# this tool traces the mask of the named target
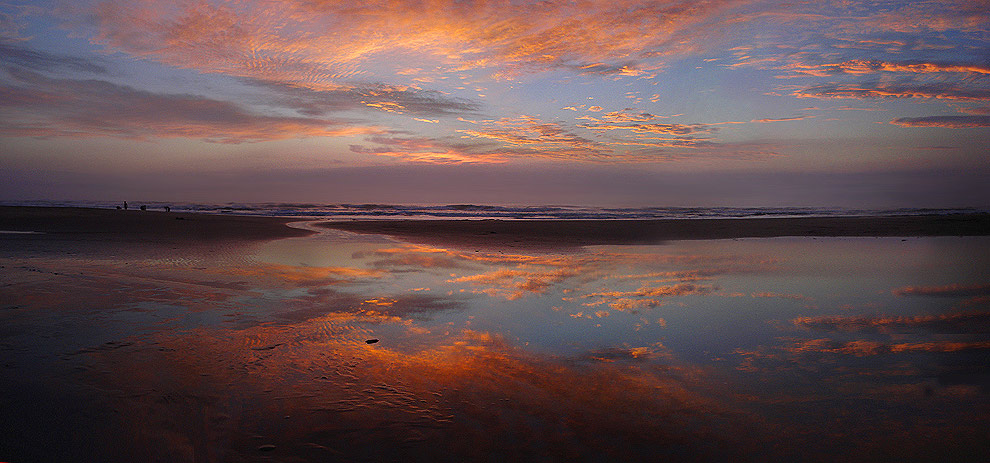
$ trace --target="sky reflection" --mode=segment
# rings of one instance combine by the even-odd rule
[[[274,241],[232,260],[227,254],[103,262],[68,257],[4,258],[0,340],[5,362],[0,378],[8,397],[4,420],[19,418],[32,404],[72,402],[62,426],[92,429],[88,440],[70,440],[48,449],[36,434],[56,412],[43,409],[3,442],[25,461],[87,453],[117,462],[156,456],[174,461],[292,459],[430,458],[439,461],[490,458],[524,458],[719,460],[728,457],[874,460],[882,456],[925,457],[936,451],[974,457],[984,451],[990,347],[990,304],[986,276],[990,261],[985,238],[874,239],[777,239],[680,242],[661,246],[600,246],[577,252],[503,253],[415,245],[332,233]]]

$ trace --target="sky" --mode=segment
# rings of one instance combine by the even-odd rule
[[[639,0],[574,1],[472,0],[373,1],[293,0],[138,0],[0,1],[0,200],[113,200],[442,204],[554,204],[620,206],[990,207],[990,9],[984,0],[875,1]]]

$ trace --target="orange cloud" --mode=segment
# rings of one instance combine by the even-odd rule
[[[990,115],[972,115],[968,116],[938,116],[916,117],[908,117],[898,118],[890,121],[891,124],[907,127],[935,127],[956,129],[990,127]]]
[[[920,328],[938,332],[959,333],[978,333],[990,331],[990,312],[960,312],[947,314],[912,316],[837,316],[799,317],[792,320],[794,325],[802,328],[837,331],[887,331],[902,329]]]
[[[837,84],[831,83],[795,91],[794,95],[801,98],[838,98],[861,99],[910,98],[942,99],[968,101],[975,101],[990,100],[990,90],[982,87],[968,87],[953,83],[892,84],[885,84],[877,83],[864,85],[846,84]]]
[[[813,339],[794,343],[783,350],[792,353],[820,353],[846,355],[860,357],[913,352],[956,352],[968,350],[975,350],[990,349],[990,342],[953,342],[945,341],[905,343],[890,343],[862,340],[845,342],[828,339]]]
[[[973,107],[959,108],[959,111],[967,114],[982,115],[990,115],[990,106],[982,106],[978,107]]]
[[[527,294],[540,294],[545,292],[552,286],[570,277],[578,275],[577,271],[573,269],[560,268],[550,270],[502,269],[480,274],[456,278],[447,281],[456,283],[464,282],[490,287],[483,292],[492,296],[499,296],[511,300],[519,299]]]
[[[803,120],[816,117],[812,115],[810,116],[801,116],[785,118],[772,118],[756,119],[749,121],[755,123],[770,123],[775,122],[796,121]]]
[[[382,270],[370,270],[346,267],[319,267],[295,266],[280,264],[266,264],[246,267],[233,267],[222,270],[220,273],[231,275],[271,279],[302,286],[319,286],[353,280],[357,278],[372,278],[379,277],[385,274]]]
[[[990,284],[951,284],[940,286],[910,286],[894,289],[892,293],[899,296],[946,296],[950,297],[967,296],[978,296],[990,294]]]
[[[109,48],[176,66],[232,75],[293,83],[314,88],[330,88],[362,72],[362,64],[378,59],[407,60],[398,69],[423,68],[422,61],[438,62],[446,72],[490,68],[497,77],[555,68],[570,68],[594,73],[642,75],[657,65],[644,65],[642,61],[690,52],[701,43],[683,40],[684,35],[715,34],[713,19],[727,13],[740,2],[724,1],[701,4],[684,0],[662,3],[635,0],[534,3],[513,4],[509,9],[499,1],[462,2],[447,0],[424,3],[390,2],[358,3],[298,0],[279,2],[276,8],[263,0],[227,4],[199,1],[167,6],[150,0],[122,2],[108,1],[94,5],[78,4],[62,8],[67,23],[90,28],[93,41]]]
[[[639,308],[650,308],[662,305],[661,298],[690,295],[703,295],[710,294],[715,288],[711,286],[688,283],[679,283],[672,286],[649,287],[645,286],[635,291],[614,291],[589,293],[583,296],[585,298],[600,299],[583,305],[594,306],[605,304],[618,311],[633,311]]]
[[[493,120],[475,121],[462,120],[472,124],[472,128],[458,129],[462,136],[474,141],[457,143],[445,140],[376,136],[366,140],[384,146],[378,147],[351,145],[351,152],[400,158],[409,161],[433,163],[503,163],[513,159],[564,160],[583,162],[631,163],[650,163],[696,158],[762,159],[775,154],[760,145],[740,144],[718,144],[706,138],[693,137],[689,134],[713,132],[715,128],[705,124],[635,124],[623,125],[606,122],[592,125],[581,125],[571,128],[560,122],[546,122],[531,115]],[[624,138],[625,134],[607,141],[597,141],[576,132],[581,129],[618,131],[627,130],[633,133],[633,138]],[[620,120],[657,117],[650,115],[628,116],[610,112],[609,120]],[[678,151],[662,151],[663,148],[685,148],[695,150],[690,154]],[[655,137],[651,134],[672,135]],[[623,146],[635,149],[616,149]]]
[[[824,77],[840,74],[863,75],[885,72],[890,73],[933,74],[946,74],[959,73],[977,75],[990,75],[990,67],[976,64],[959,64],[917,61],[905,62],[896,62],[880,60],[874,60],[852,59],[836,63],[825,63],[821,64],[799,61],[789,63],[784,68],[805,75]],[[796,58],[801,58],[800,53]]]

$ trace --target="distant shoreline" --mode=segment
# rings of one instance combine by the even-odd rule
[[[191,245],[212,242],[237,241],[259,241],[309,235],[313,232],[287,227],[286,223],[299,220],[294,218],[223,215],[140,210],[135,207],[128,210],[64,207],[0,206],[0,231],[13,232],[36,232],[32,233],[5,234],[3,239],[85,241],[185,244]]]
[[[412,242],[452,246],[546,248],[617,244],[653,244],[667,241],[786,237],[909,237],[932,236],[990,236],[990,214],[952,214],[867,217],[816,217],[782,218],[606,220],[370,220],[332,221],[316,223],[320,227],[364,234],[381,234]]]

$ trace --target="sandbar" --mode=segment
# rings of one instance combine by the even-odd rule
[[[888,216],[707,219],[606,220],[363,220],[319,222],[316,226],[365,234],[380,234],[415,243],[461,247],[481,247],[556,248],[598,245],[637,244],[655,244],[667,241],[786,237],[911,237],[934,236],[990,236],[990,214],[949,214]]]
[[[25,245],[35,241],[122,243],[162,244],[192,246],[209,243],[232,242],[254,242],[309,235],[313,232],[289,227],[285,224],[295,220],[291,218],[201,214],[174,212],[65,207],[0,206],[0,231],[8,232],[0,236],[0,240],[10,245],[13,240]],[[14,233],[10,232],[34,232],[30,233]]]

